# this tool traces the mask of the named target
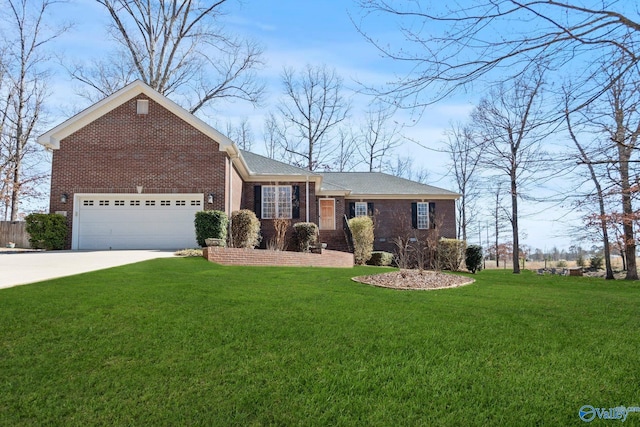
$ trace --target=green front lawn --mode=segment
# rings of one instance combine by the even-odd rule
[[[223,425],[356,425],[371,426],[420,425],[586,425],[577,415],[581,405],[599,407],[640,406],[640,284],[598,279],[540,276],[527,272],[517,276],[505,271],[482,271],[473,285],[442,291],[394,291],[351,282],[350,276],[382,271],[371,267],[343,269],[221,267],[198,258],[156,260],[37,284],[0,290],[0,425]],[[640,425],[640,414],[630,413],[624,425]],[[617,425],[617,421],[596,420],[588,425]]]

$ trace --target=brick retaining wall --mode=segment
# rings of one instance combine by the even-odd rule
[[[350,268],[354,266],[354,254],[329,250],[323,250],[321,254],[293,252],[287,251],[278,251],[255,249],[246,249],[219,247],[207,247],[203,249],[203,257],[210,261],[224,265],[265,266],[331,267]]]

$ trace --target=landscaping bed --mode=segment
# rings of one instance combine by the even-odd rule
[[[379,274],[355,277],[352,279],[355,281],[375,286],[403,290],[432,290],[459,287],[473,283],[475,280],[469,277],[432,271],[420,271],[416,269],[410,269]]]

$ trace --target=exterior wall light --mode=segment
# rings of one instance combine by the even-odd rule
[[[67,203],[68,199],[68,194],[64,193],[62,194],[61,194],[60,198],[60,202],[64,204]]]
[[[209,193],[208,196],[207,200],[208,204],[213,204],[214,200],[214,195],[213,193]]]

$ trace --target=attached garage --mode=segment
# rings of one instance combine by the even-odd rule
[[[194,224],[195,212],[203,210],[203,194],[76,194],[74,202],[72,249],[87,250],[148,249],[176,249],[197,247]]]

